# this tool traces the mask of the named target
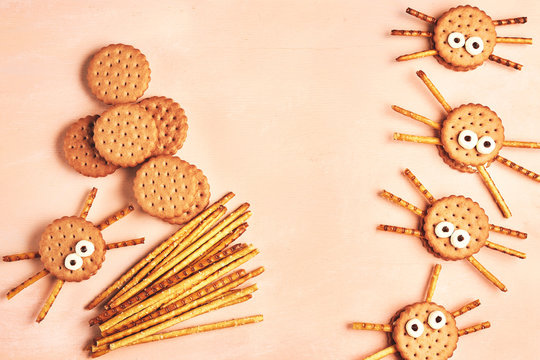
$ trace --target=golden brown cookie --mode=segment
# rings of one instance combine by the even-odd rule
[[[105,257],[106,246],[101,233],[92,223],[76,216],[58,218],[47,226],[41,237],[39,244],[39,253],[44,266],[52,274],[59,279],[66,281],[80,281],[88,279],[98,271],[104,261]],[[91,243],[91,245],[85,245],[85,241]],[[93,251],[89,248],[93,246]],[[74,270],[69,270],[70,266]]]
[[[475,7],[466,5],[450,9],[439,18],[434,28],[433,39],[434,47],[438,54],[437,58],[443,64],[455,70],[462,71],[471,70],[479,66],[488,59],[491,54],[496,43],[497,34],[491,18],[483,11]]]
[[[451,196],[436,200],[427,210],[426,215],[423,220],[423,227],[424,237],[430,247],[436,255],[446,260],[457,260],[464,259],[478,252],[485,244],[489,236],[489,220],[483,209],[475,202],[469,198],[461,196]]]
[[[87,73],[87,80],[89,88],[96,97],[107,104],[117,104],[133,102],[143,95],[147,88],[150,80],[150,68],[145,56],[137,49],[129,45],[117,44],[113,44],[103,48],[96,53],[90,61]]]
[[[408,360],[445,360],[451,357],[457,346],[458,338],[458,331],[454,317],[443,307],[431,302],[420,302],[407,306],[398,312],[397,320],[394,323],[392,335],[396,348],[403,359]]]
[[[124,104],[117,105],[104,112],[97,120],[94,129],[94,139],[95,145],[100,154],[108,161],[119,166],[125,167],[129,167],[137,165],[141,163],[151,156],[156,146],[158,136],[157,128],[151,114],[138,104]]]
[[[99,115],[83,117],[71,125],[66,132],[63,146],[65,157],[70,166],[83,175],[93,177],[102,177],[112,173],[118,168],[118,166],[108,162],[101,156],[95,147],[93,136],[94,125]]]
[[[187,222],[196,216],[202,211],[206,208],[209,202],[210,194],[209,185],[205,176],[204,179],[202,177],[197,183],[197,189],[196,194],[193,199],[193,204],[190,209],[182,213],[180,216],[172,218],[164,218],[162,219],[172,224],[183,224]]]
[[[186,138],[188,129],[187,118],[183,110],[180,105],[171,99],[164,97],[150,97],[139,102],[152,116],[156,124],[158,131],[158,137],[157,146],[153,155],[163,155],[167,154],[174,155],[182,146]]]
[[[136,200],[143,209],[145,211],[151,215],[161,218],[171,218],[185,216],[200,199],[204,199],[209,196],[207,179],[200,169],[177,157],[169,155],[162,155],[151,159],[140,167],[135,177],[133,188]]]
[[[461,172],[468,173],[474,173],[478,172],[477,168],[473,166],[469,166],[458,162],[454,160],[447,154],[442,146],[437,146],[437,148],[439,155],[443,160],[444,164],[445,163],[452,168]],[[492,160],[485,164],[484,165],[487,169],[493,162],[493,160]]]

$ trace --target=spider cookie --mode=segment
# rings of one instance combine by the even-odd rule
[[[460,337],[490,327],[490,322],[485,322],[459,330],[455,321],[457,317],[479,306],[481,301],[476,300],[465,305],[461,308],[453,312],[449,312],[446,308],[432,301],[441,267],[438,263],[434,268],[429,284],[425,301],[415,303],[407,306],[397,312],[389,324],[378,324],[358,322],[352,324],[353,329],[360,330],[370,330],[383,331],[389,334],[390,346],[364,359],[367,360],[379,360],[390,354],[399,354],[403,360],[445,360],[451,357],[456,349]]]
[[[7,293],[7,298],[10,299],[21,291],[35,282],[49,274],[53,275],[56,279],[54,287],[49,297],[35,320],[39,323],[44,319],[65,282],[77,282],[85,280],[94,275],[101,267],[107,250],[144,243],[144,238],[137,239],[107,244],[103,241],[102,231],[110,225],[130,213],[134,209],[131,205],[113,214],[101,223],[96,225],[86,220],[89,211],[98,191],[94,187],[87,197],[82,211],[79,216],[66,216],[55,220],[44,229],[39,244],[39,251],[4,256],[3,261],[14,261],[38,258],[42,261],[44,267],[41,271]]]
[[[117,44],[113,44],[103,48],[96,53],[90,61],[87,72],[87,79],[88,85],[92,93],[100,100],[107,104],[118,104],[134,102],[143,95],[147,88],[150,80],[150,68],[145,56],[137,49],[129,45]]]
[[[478,172],[504,216],[508,218],[511,214],[510,210],[486,169],[492,162],[497,161],[523,174],[532,179],[540,182],[540,175],[524,168],[499,155],[500,150],[504,147],[513,147],[535,149],[540,149],[540,143],[506,140],[504,134],[505,129],[499,116],[492,110],[485,106],[477,104],[467,104],[454,108],[450,106],[423,71],[417,71],[418,75],[447,113],[446,118],[440,123],[397,106],[393,105],[392,109],[401,114],[423,123],[435,129],[438,133],[436,137],[411,135],[398,133],[394,133],[394,139],[398,140],[436,145],[444,162],[453,168],[463,172],[473,173]]]
[[[527,17],[499,20],[492,20],[483,10],[467,5],[450,9],[437,19],[419,12],[410,8],[406,9],[407,13],[427,22],[433,25],[432,31],[403,30],[392,30],[391,35],[428,37],[431,41],[432,49],[398,57],[396,61],[404,61],[429,56],[435,56],[439,63],[452,70],[461,71],[473,70],[488,60],[520,70],[522,69],[522,65],[492,54],[496,43],[532,44],[532,39],[515,37],[498,37],[495,28],[500,25],[517,24],[523,24],[527,21]]]

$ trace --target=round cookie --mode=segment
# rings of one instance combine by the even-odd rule
[[[503,145],[504,137],[504,128],[501,120],[496,113],[485,106],[477,104],[466,104],[452,110],[443,122],[440,134],[441,142],[445,150],[449,157],[457,162],[467,166],[474,166],[483,165],[494,160]],[[486,154],[482,154],[478,150],[480,143],[471,149],[467,149],[460,145],[458,141],[460,133],[465,130],[473,131],[479,140],[485,136],[491,137],[494,142],[491,146],[490,152]]]
[[[209,202],[210,194],[209,185],[204,176],[204,181],[198,181],[197,186],[198,188],[194,197],[193,204],[190,209],[186,211],[179,216],[172,218],[164,218],[164,220],[172,224],[183,224],[189,221],[196,216],[202,211],[206,208]]]
[[[87,72],[87,79],[88,85],[92,93],[100,100],[108,104],[117,104],[133,102],[143,95],[147,88],[150,80],[150,68],[145,56],[137,49],[129,45],[117,44],[113,44],[103,48],[96,53],[90,61]]]
[[[145,211],[151,215],[161,218],[172,218],[184,216],[200,198],[209,197],[208,186],[207,180],[201,170],[185,161],[177,157],[168,155],[162,155],[151,159],[141,166],[135,176],[133,188],[136,200],[143,209]],[[201,197],[201,188],[206,194]]]
[[[443,14],[438,20],[434,28],[433,38],[433,43],[439,62],[454,70],[463,71],[471,70],[479,66],[488,59],[491,54],[496,43],[497,34],[491,18],[484,12],[478,8],[466,5],[453,8]],[[467,42],[470,38],[476,38],[471,40]]]
[[[452,168],[461,172],[468,173],[474,173],[478,172],[477,168],[472,166],[465,165],[454,160],[450,158],[451,157],[447,154],[442,146],[437,146],[438,153],[441,158],[442,158],[444,163],[445,163]],[[492,164],[493,160],[488,162],[483,165],[487,168]]]
[[[48,225],[42,234],[39,244],[39,253],[45,269],[47,270],[57,278],[66,281],[74,281],[76,282],[88,279],[98,271],[105,259],[106,246],[101,233],[98,228],[91,223],[79,217],[72,216],[70,217],[63,217],[54,221]],[[65,265],[65,260],[67,256],[76,252],[76,244],[83,239],[91,242],[95,247],[94,252],[89,256],[81,257],[83,266],[76,270],[69,270]]]
[[[437,200],[427,209],[427,213],[423,220],[423,225],[424,237],[430,247],[436,255],[446,260],[457,260],[464,259],[478,252],[485,244],[489,236],[489,220],[483,209],[475,202],[469,198],[461,196],[451,196]],[[455,228],[455,230],[465,230],[471,238],[466,247],[459,248],[452,245],[450,237],[438,237],[435,232],[435,227],[442,222],[450,222]]]
[[[142,107],[151,114],[156,124],[158,131],[158,135],[157,146],[154,152],[154,155],[168,154],[173,155],[181,148],[187,136],[187,132],[188,128],[187,119],[183,110],[180,105],[171,99],[164,97],[151,97],[138,102]]]
[[[157,128],[154,121],[149,113],[141,106],[137,104],[124,104],[117,105],[104,112],[95,123],[94,132],[94,139],[95,145],[101,156],[111,163],[124,167],[130,167],[135,166],[144,161],[150,156],[156,147],[157,137]]]
[[[65,157],[69,165],[78,172],[86,176],[95,177],[102,177],[113,173],[118,167],[118,166],[108,162],[101,156],[95,147],[93,139],[93,132],[95,121],[100,117],[97,115],[83,117],[71,125],[66,132],[63,145]]]
[[[392,335],[396,348],[403,359],[408,360],[445,360],[451,357],[456,348],[459,337],[458,331],[454,317],[443,307],[431,302],[420,302],[407,306],[398,312],[397,320],[394,323]],[[444,316],[446,321],[445,325],[438,329],[432,328],[428,321],[429,314],[439,310]],[[419,336],[415,337],[409,335],[406,329],[407,322],[413,319],[417,319],[423,326],[424,330]]]

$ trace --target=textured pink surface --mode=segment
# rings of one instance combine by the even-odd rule
[[[427,39],[388,36],[391,28],[427,30],[427,24],[404,13],[408,5],[434,16],[457,4],[449,1],[390,1],[365,3],[358,1],[0,1],[0,107],[3,116],[0,137],[1,208],[0,255],[37,249],[40,232],[53,219],[78,213],[87,191],[94,185],[100,189],[88,219],[97,222],[132,200],[131,183],[135,171],[122,169],[103,179],[86,178],[69,168],[61,155],[62,134],[74,120],[106,109],[85,89],[83,68],[90,55],[106,44],[120,42],[133,45],[145,52],[153,74],[146,96],[163,95],[177,100],[187,113],[189,125],[188,138],[178,155],[202,168],[210,181],[213,200],[230,190],[238,193],[231,206],[248,200],[255,211],[243,240],[254,243],[262,252],[247,268],[265,264],[267,271],[257,280],[260,289],[251,301],[189,321],[190,325],[261,313],[266,317],[264,323],[123,349],[107,355],[109,359],[163,358],[226,359],[360,359],[386,346],[384,333],[353,331],[347,327],[353,321],[384,322],[401,306],[421,300],[434,259],[415,238],[375,231],[380,222],[415,228],[419,224],[414,215],[376,196],[384,188],[423,207],[423,199],[399,172],[408,166],[436,197],[462,193],[483,205],[493,223],[530,233],[526,241],[493,234],[491,240],[528,253],[526,261],[483,248],[477,258],[509,287],[508,293],[501,293],[465,262],[444,262],[434,300],[451,310],[479,297],[483,305],[457,320],[460,328],[489,319],[493,328],[461,338],[453,359],[533,359],[538,357],[540,275],[539,184],[496,163],[489,169],[515,216],[504,220],[478,177],[460,173],[443,164],[433,146],[392,142],[392,131],[431,136],[432,130],[389,109],[394,103],[439,121],[444,112],[413,72],[423,69],[453,106],[474,101],[491,107],[503,119],[507,138],[540,141],[538,90],[540,86],[540,46],[497,44],[495,54],[525,64],[522,73],[491,62],[472,72],[456,73],[444,68],[431,58],[396,64],[394,57],[427,48]],[[0,358],[5,359],[41,359],[86,358],[82,348],[95,333],[86,323],[96,312],[83,309],[89,300],[176,228],[138,211],[103,231],[106,242],[146,236],[148,244],[109,252],[101,270],[86,282],[66,284],[45,320],[39,325],[33,321],[52,287],[52,279],[44,278],[9,301],[0,298]],[[497,28],[501,36],[526,36],[540,39],[540,3],[530,0],[513,3],[482,0],[474,2],[494,18],[529,16],[529,23]],[[7,291],[40,269],[39,259],[0,264],[0,289]],[[504,149],[500,154],[532,170],[540,171],[540,150]]]

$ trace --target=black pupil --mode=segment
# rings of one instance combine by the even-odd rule
[[[471,141],[471,136],[467,135],[466,137],[465,135],[465,140],[467,141]]]
[[[485,147],[488,148],[492,145],[491,144],[489,141],[485,141],[484,144]]]
[[[87,252],[87,247],[85,246],[83,246],[82,245],[81,250],[83,253]]]
[[[464,237],[461,235],[458,236],[458,241],[460,241],[460,242],[464,240]]]
[[[444,226],[442,230],[444,231],[442,232],[449,232],[449,228],[446,226]]]
[[[436,322],[438,323],[442,321],[442,320],[441,316],[437,316],[436,318]]]
[[[461,42],[460,41],[460,39],[456,37],[455,39],[454,37],[454,42],[457,43]]]
[[[75,260],[71,260],[70,263],[70,265],[74,266],[76,263],[76,261]]]
[[[480,47],[479,43],[475,42],[474,42],[472,46],[473,46],[474,49],[478,49]]]
[[[417,331],[418,329],[418,325],[417,324],[413,324],[411,327],[413,331]]]

